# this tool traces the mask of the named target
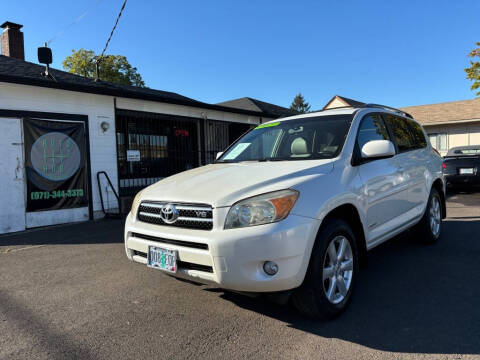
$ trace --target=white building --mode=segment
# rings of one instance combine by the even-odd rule
[[[96,81],[61,71],[50,69],[51,76],[45,76],[43,66],[24,61],[22,25],[7,22],[2,25],[2,54],[0,58],[0,132],[2,136],[0,142],[0,233],[19,231],[27,228],[86,220],[103,216],[102,206],[107,213],[119,210],[115,191],[123,199],[132,197],[136,191],[166,176],[213,161],[216,152],[221,151],[240,135],[254,125],[292,113],[288,109],[251,99],[246,102],[264,107],[250,110],[242,99],[221,105],[207,104],[170,92],[119,85],[102,81]],[[109,186],[104,175],[100,174],[100,187],[96,175],[105,171],[113,187]],[[125,209],[128,202],[121,201]]]

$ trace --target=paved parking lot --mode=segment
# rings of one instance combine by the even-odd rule
[[[443,240],[435,246],[420,245],[412,234],[408,232],[369,253],[369,264],[360,274],[357,291],[347,312],[336,320],[324,323],[305,319],[288,308],[203,286],[198,286],[176,280],[151,269],[129,262],[125,257],[122,239],[123,223],[115,219],[53,228],[0,237],[0,359],[45,359],[192,358],[300,358],[339,359],[430,358],[435,359],[480,358],[480,194],[452,194],[448,201],[449,217],[445,223]]]

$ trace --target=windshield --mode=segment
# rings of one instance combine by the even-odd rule
[[[323,159],[335,158],[339,154],[342,148],[354,114],[343,114],[339,115],[321,116],[267,123],[256,127],[239,139],[221,156],[217,162],[267,161]]]

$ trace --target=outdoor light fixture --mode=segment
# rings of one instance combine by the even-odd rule
[[[104,133],[109,129],[110,125],[108,122],[104,121],[102,121],[100,125],[101,128]]]

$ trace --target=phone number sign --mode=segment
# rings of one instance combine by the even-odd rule
[[[27,186],[27,212],[62,209],[88,206],[85,129],[84,122],[32,119],[28,118],[23,121],[24,131],[25,163]]]

